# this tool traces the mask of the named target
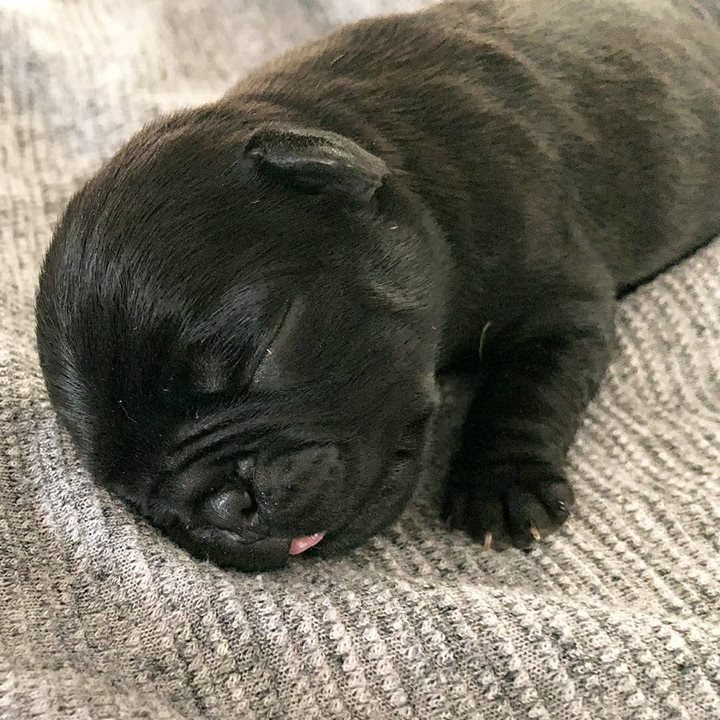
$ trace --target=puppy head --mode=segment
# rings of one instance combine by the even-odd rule
[[[195,554],[245,570],[274,567],[321,539],[319,552],[341,551],[360,542],[396,518],[414,488],[425,425],[436,397],[433,372],[441,310],[441,262],[430,224],[396,188],[387,165],[349,139],[332,133],[274,124],[250,128],[232,114],[199,110],[154,123],[129,142],[71,201],[56,230],[42,270],[37,299],[37,338],[41,363],[52,402],[93,476]]]

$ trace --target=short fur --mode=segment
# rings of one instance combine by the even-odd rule
[[[720,17],[711,3],[652,0],[489,0],[447,3],[427,11],[361,22],[284,56],[248,78],[215,103],[161,118],[133,137],[71,201],[58,226],[42,270],[37,301],[38,346],[50,396],[93,475],[193,552],[246,570],[285,564],[291,538],[327,531],[316,552],[335,553],[359,543],[394,520],[414,489],[427,421],[437,399],[436,377],[445,370],[470,370],[477,382],[443,508],[450,523],[492,547],[527,546],[565,521],[574,500],[562,467],[581,417],[602,378],[612,349],[614,299],[692,251],[720,230]]]

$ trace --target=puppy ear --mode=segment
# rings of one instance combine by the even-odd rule
[[[293,188],[310,193],[325,193],[355,201],[368,202],[390,171],[381,159],[365,150],[349,138],[327,131],[280,125],[267,125],[259,128],[250,136],[245,151],[261,171]]]

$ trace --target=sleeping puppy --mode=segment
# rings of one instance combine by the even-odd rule
[[[56,230],[42,270],[37,301],[37,335],[41,364],[53,404],[93,476],[195,554],[240,569],[281,567],[292,553],[345,551],[395,521],[415,487],[428,420],[438,399],[437,374],[455,370],[473,373],[476,388],[448,484],[444,512],[449,522],[490,548],[526,547],[564,523],[574,501],[562,467],[579,422],[605,371],[612,345],[614,299],[706,242],[720,227],[720,18],[712,5],[668,0],[489,0],[446,3],[423,12],[363,21],[283,57],[240,83],[217,102],[159,119],[138,133],[73,197]]]

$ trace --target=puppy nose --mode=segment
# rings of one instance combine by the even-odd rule
[[[237,531],[239,527],[253,519],[257,507],[252,494],[248,491],[254,470],[254,462],[248,458],[244,458],[237,463],[233,485],[211,495],[203,502],[201,512],[203,519],[216,527],[231,531]]]
[[[205,520],[214,526],[226,530],[233,531],[255,508],[255,504],[251,496],[246,490],[231,488],[212,495],[203,502],[202,515]]]

